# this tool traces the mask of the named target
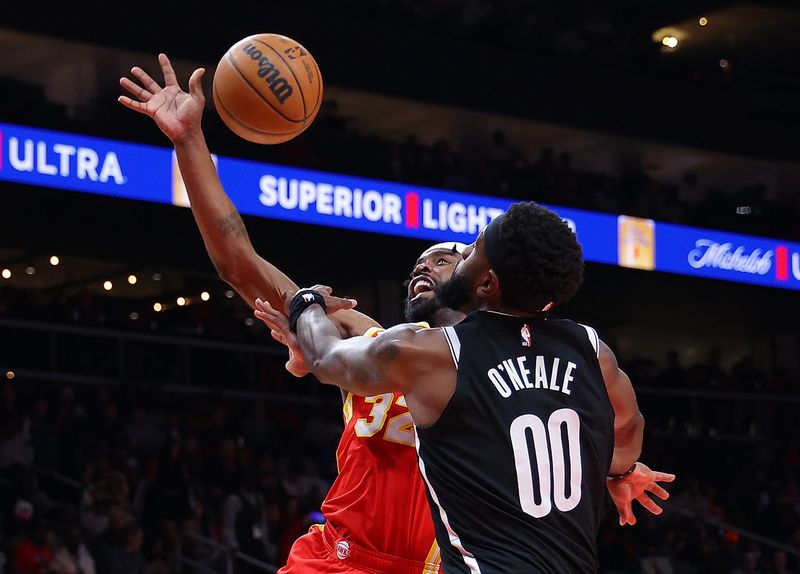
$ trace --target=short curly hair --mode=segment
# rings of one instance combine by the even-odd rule
[[[557,304],[570,300],[578,290],[583,280],[584,265],[583,252],[574,232],[561,217],[551,210],[533,201],[513,203],[503,216],[499,230],[502,246],[503,272],[500,276],[503,299],[509,304],[527,312],[539,312],[550,302]]]

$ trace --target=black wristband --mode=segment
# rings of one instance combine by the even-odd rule
[[[634,463],[630,468],[623,473],[619,474],[612,474],[606,475],[610,479],[619,479],[624,478],[628,476],[633,473],[636,468],[637,463]]]
[[[289,327],[292,332],[296,332],[296,324],[301,314],[311,305],[318,304],[327,312],[327,308],[323,296],[315,290],[309,289],[304,289],[297,292],[292,299],[290,303],[289,314]]]

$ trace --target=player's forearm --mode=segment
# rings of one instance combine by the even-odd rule
[[[221,277],[228,281],[236,276],[242,266],[253,265],[256,256],[244,224],[235,206],[227,195],[221,183],[202,132],[198,129],[182,138],[174,144],[179,166],[190,200],[192,212],[211,260]]]
[[[636,413],[623,423],[615,426],[615,436],[614,451],[610,468],[608,474],[620,474],[626,471],[639,459],[642,450],[644,426],[644,419],[638,409]]]
[[[298,341],[310,370],[320,382],[333,385],[362,396],[369,396],[386,391],[381,388],[379,379],[372,371],[368,350],[374,339],[366,337],[355,337],[344,340],[336,326],[328,317],[320,306],[312,306],[301,315],[297,323],[297,331]]]

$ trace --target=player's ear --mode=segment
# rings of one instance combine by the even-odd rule
[[[492,269],[488,269],[481,278],[477,288],[477,293],[480,298],[487,298],[495,294],[499,290],[500,286],[499,280],[496,273]]]

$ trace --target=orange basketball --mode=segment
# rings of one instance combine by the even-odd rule
[[[235,133],[246,140],[262,144],[275,144],[287,141],[302,133],[313,121],[321,106],[323,91],[321,73],[315,60],[308,50],[292,39],[279,34],[263,33],[246,37],[231,46],[219,62],[213,77],[213,98],[217,112],[226,125]]]

